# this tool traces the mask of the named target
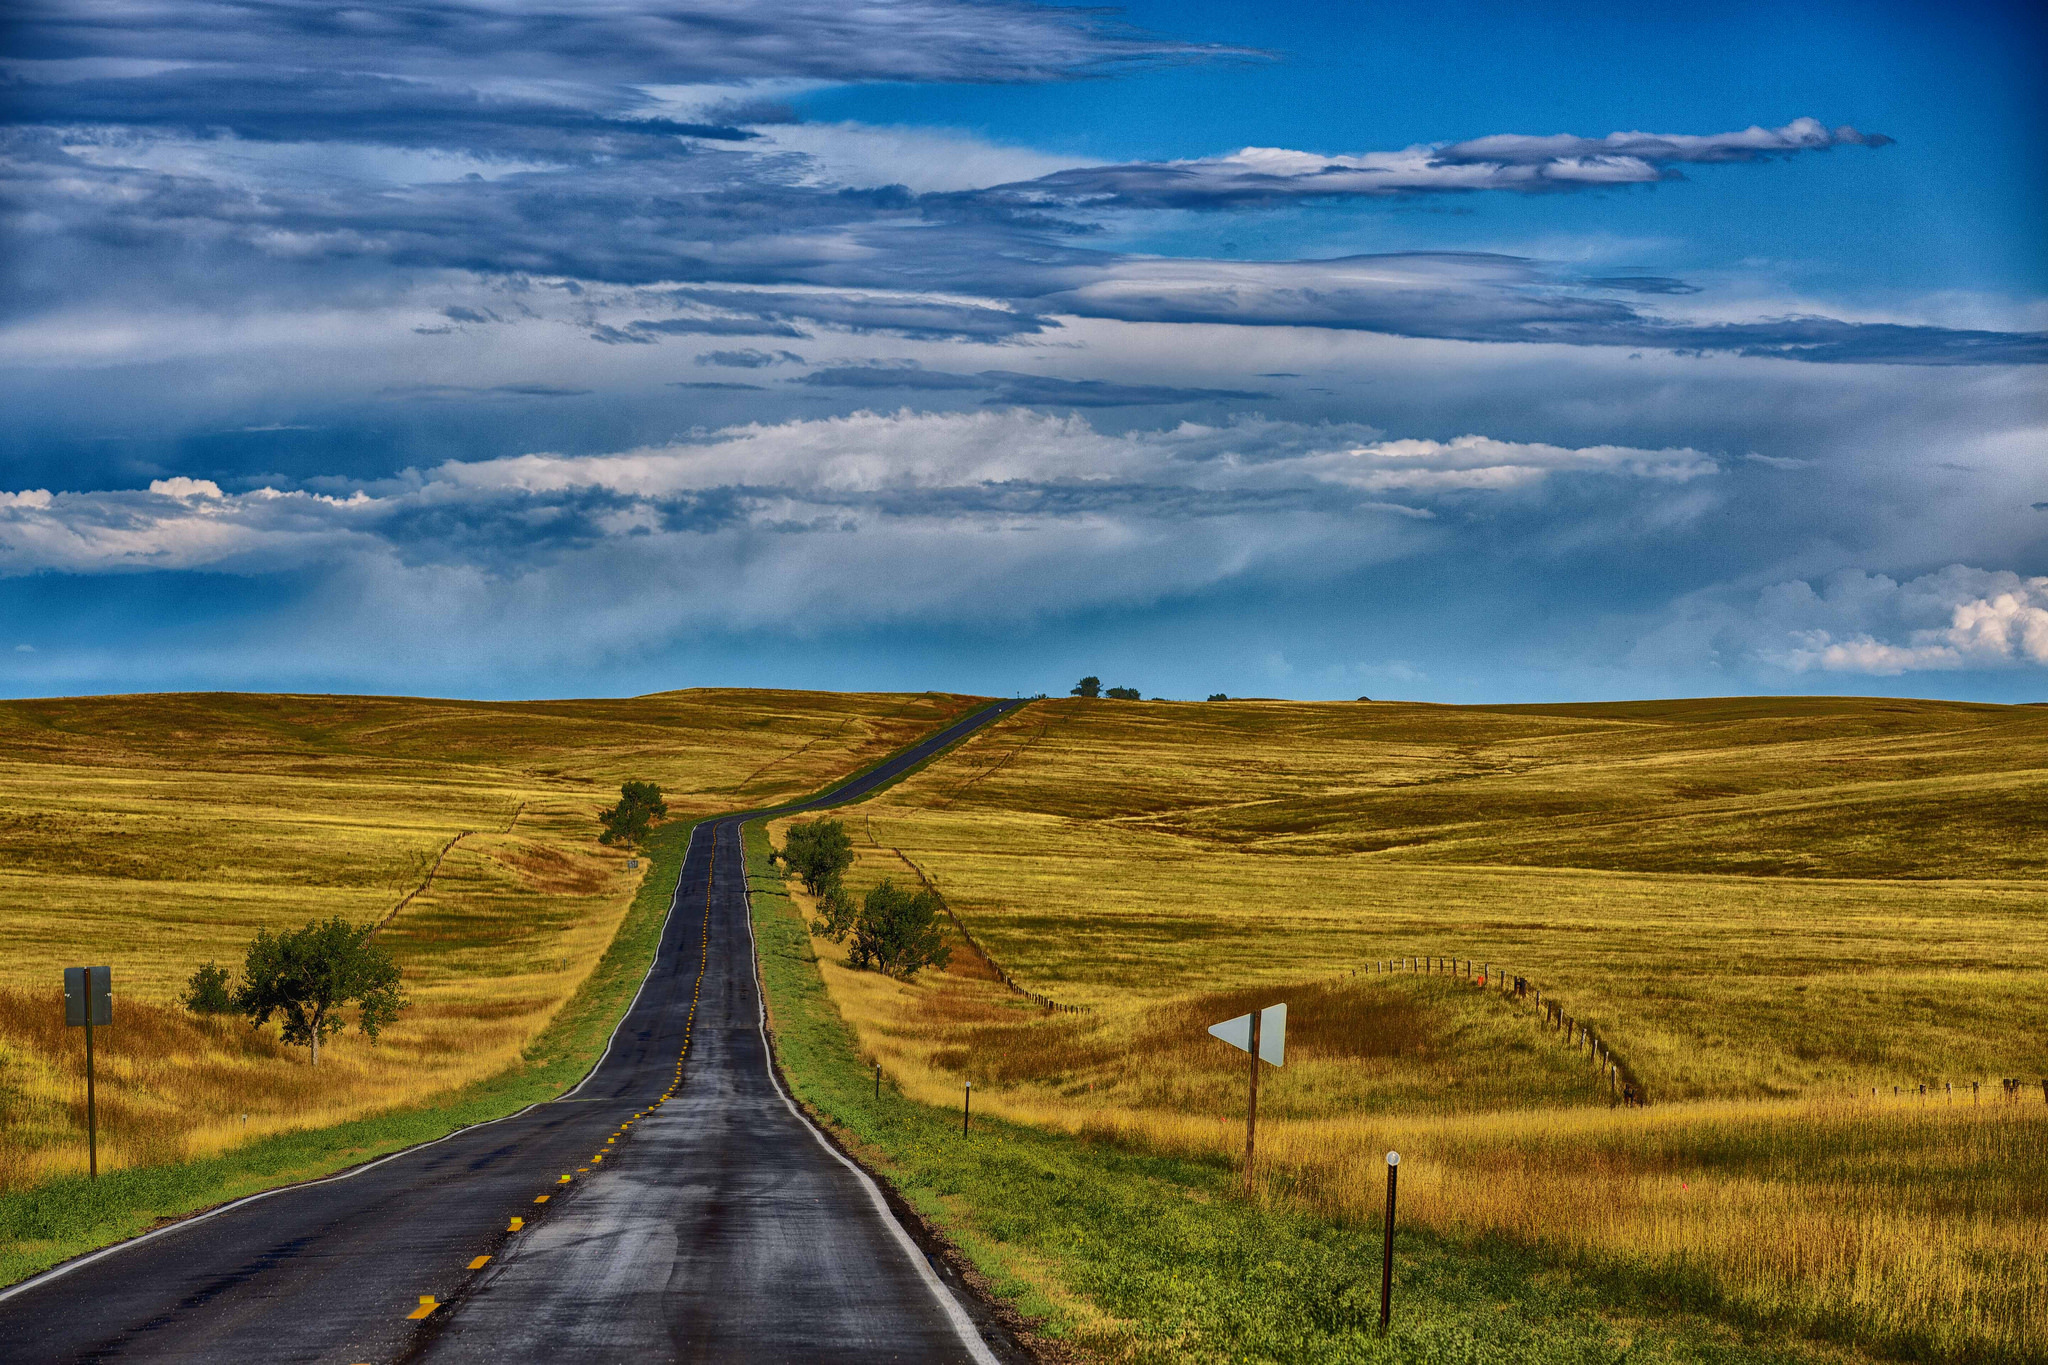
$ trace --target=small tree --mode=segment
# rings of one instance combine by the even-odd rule
[[[666,815],[668,809],[657,784],[630,780],[622,784],[620,799],[616,805],[601,812],[600,819],[603,826],[599,841],[604,844],[637,844],[644,839],[653,821]]]
[[[818,902],[819,917],[812,922],[814,931],[837,942],[843,942],[856,923],[858,906],[836,877],[825,889]]]
[[[400,970],[388,953],[370,942],[375,925],[353,926],[337,915],[325,924],[309,921],[302,929],[276,934],[261,929],[249,948],[241,984],[235,995],[235,1007],[250,1018],[253,1027],[264,1025],[274,1013],[281,1016],[283,1041],[310,1048],[312,1066],[317,1066],[320,1042],[345,1028],[344,1007],[354,1003],[359,1029],[372,1039],[409,1004],[400,989]]]
[[[926,889],[914,893],[898,888],[887,879],[867,893],[853,928],[853,941],[849,951],[849,963],[856,968],[871,968],[907,980],[924,966],[944,967],[950,959],[950,948],[944,943],[939,921],[941,909],[937,895]]]
[[[1230,700],[1225,693],[1220,693],[1210,694],[1206,699],[1210,702],[1225,701]]]
[[[1141,699],[1139,691],[1132,688],[1119,686],[1107,689],[1104,695],[1111,699],[1132,700],[1137,700]]]
[[[1082,678],[1076,686],[1070,690],[1070,695],[1093,699],[1100,697],[1102,688],[1101,682],[1098,677],[1091,675]]]
[[[833,818],[791,824],[785,837],[783,858],[802,880],[807,891],[814,895],[822,894],[852,866],[854,857],[851,840],[841,821]]]
[[[228,972],[210,960],[191,975],[181,1001],[191,1013],[212,1016],[231,1014],[238,1011]]]

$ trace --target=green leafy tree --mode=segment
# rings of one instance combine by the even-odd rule
[[[191,1013],[202,1015],[224,1015],[238,1012],[228,972],[210,960],[194,972],[188,980],[187,988],[180,1000]]]
[[[1137,700],[1141,699],[1139,691],[1132,688],[1119,686],[1107,689],[1104,695],[1112,699],[1131,700]]]
[[[923,967],[944,967],[950,959],[950,949],[944,942],[939,920],[942,911],[939,899],[931,890],[906,891],[886,879],[866,894],[852,931],[848,962],[856,968],[870,968],[907,980]]]
[[[1224,701],[1230,700],[1225,693],[1220,693],[1210,694],[1206,699],[1211,702]]]
[[[279,1014],[285,1043],[309,1047],[312,1065],[317,1066],[320,1042],[345,1028],[345,1008],[353,1003],[359,1029],[373,1040],[409,1003],[400,989],[400,969],[387,952],[371,943],[375,925],[352,925],[337,915],[324,924],[310,921],[300,930],[276,933],[261,929],[247,952],[242,981],[234,996],[235,1007],[259,1027]]]
[[[599,813],[603,829],[599,841],[604,844],[637,844],[644,840],[653,821],[665,816],[668,809],[658,785],[648,782],[630,780],[622,784],[619,803]]]
[[[1100,698],[1102,687],[1099,677],[1091,675],[1082,678],[1076,686],[1070,690],[1070,695],[1088,698]]]
[[[818,902],[819,915],[813,922],[813,930],[837,942],[844,942],[857,920],[858,905],[836,877],[824,890]]]
[[[801,878],[807,891],[814,895],[822,894],[853,865],[854,855],[850,837],[841,821],[834,819],[816,820],[789,825],[782,854],[785,861]]]

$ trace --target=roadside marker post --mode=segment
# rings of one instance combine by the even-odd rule
[[[111,968],[103,965],[64,968],[66,1027],[83,1026],[85,1030],[89,1161],[89,1176],[97,1180],[94,1027],[111,1025]]]
[[[1382,1297],[1379,1333],[1384,1337],[1389,1330],[1391,1306],[1391,1279],[1392,1275],[1398,1167],[1400,1160],[1399,1152],[1389,1150],[1385,1157],[1387,1168],[1387,1204],[1384,1225],[1383,1252]]]
[[[971,1110],[971,1096],[972,1084],[969,1080],[964,1082],[963,1097],[963,1137],[968,1136]]]
[[[1263,1060],[1277,1067],[1284,1066],[1284,1046],[1287,1005],[1280,1003],[1212,1025],[1208,1030],[1210,1034],[1249,1054],[1249,1080],[1244,1181],[1247,1192],[1251,1189],[1254,1170],[1259,1064]]]

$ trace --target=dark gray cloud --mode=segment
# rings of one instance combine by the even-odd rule
[[[758,369],[786,363],[805,364],[803,357],[787,350],[769,352],[753,348],[734,350],[718,350],[699,355],[694,362],[701,366],[716,366],[730,368]]]
[[[50,61],[113,58],[343,71],[583,78],[596,66],[620,82],[717,82],[775,77],[833,81],[1044,81],[1147,63],[1244,54],[1241,49],[1183,43],[1142,33],[1097,11],[991,0],[912,0],[850,5],[820,0],[789,0],[770,6],[743,0],[623,0],[602,6],[508,6],[433,0],[371,10],[300,0],[119,0],[84,7],[59,0],[25,0],[11,6],[10,49],[16,59]]]
[[[699,381],[669,381],[669,387],[697,390],[762,391],[765,386],[739,382]]]
[[[1809,117],[1781,127],[1710,135],[1611,134],[1603,138],[1502,135],[1442,146],[1331,156],[1274,148],[1250,148],[1222,157],[1073,168],[965,196],[989,203],[1107,209],[1217,209],[1304,199],[1401,196],[1488,191],[1539,193],[1609,188],[1682,178],[1676,164],[1746,162],[1844,146],[1883,147],[1893,140],[1847,127],[1830,130]]]
[[[1137,322],[1319,327],[1470,341],[1623,346],[1778,357],[1812,362],[1964,365],[2048,363],[2048,333],[2012,333],[1897,324],[1855,323],[1822,317],[1784,317],[1747,322],[1702,324],[1666,319],[1579,283],[1537,260],[1489,253],[1395,253],[1312,262],[1225,262],[1152,259],[1119,263],[1090,277],[1072,271],[1075,285],[1038,300],[1048,310]],[[1682,289],[1662,287],[1657,294],[1683,293]]]
[[[557,87],[543,93],[478,88],[470,84],[345,71],[223,69],[212,65],[135,75],[59,81],[14,79],[0,108],[0,125],[111,126],[265,142],[358,142],[410,148],[458,148],[481,155],[589,162],[601,158],[641,158],[674,154],[681,138],[743,143],[758,134],[729,124],[663,118],[644,94],[614,86]]]
[[[813,386],[876,390],[941,391],[995,391],[987,403],[1060,407],[1106,407],[1165,405],[1207,401],[1268,399],[1274,396],[1266,392],[1117,383],[1095,380],[1072,380],[993,369],[970,375],[929,370],[913,365],[863,364],[819,369],[795,382]]]
[[[1884,147],[1895,140],[1882,134],[1867,134],[1847,125],[1831,129],[1810,118],[1800,118],[1780,128],[1768,129],[1753,125],[1742,131],[1708,135],[1679,135],[1619,132],[1596,138],[1567,135],[1533,136],[1512,134],[1492,135],[1439,147],[1435,157],[1444,163],[1525,165],[1603,158],[1633,158],[1658,164],[1681,163],[1710,164],[1754,161],[1843,146]]]

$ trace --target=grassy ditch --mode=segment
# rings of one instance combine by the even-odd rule
[[[1547,1365],[1676,1359],[1709,1362],[1840,1359],[1840,1354],[1746,1332],[1639,1293],[1577,1281],[1534,1252],[1499,1238],[1462,1244],[1409,1228],[1397,1231],[1394,1330],[1378,1338],[1380,1223],[1321,1216],[1285,1199],[1247,1201],[1234,1193],[1235,1175],[1228,1161],[1162,1154],[997,1120],[983,1120],[963,1139],[958,1108],[912,1101],[888,1084],[876,1099],[873,1069],[826,992],[808,934],[786,896],[761,895],[753,916],[778,1058],[798,1098],[953,1241],[996,1290],[1032,1322],[1047,1356],[1138,1361],[1508,1361]],[[750,881],[776,883],[762,827],[750,825],[746,837]]]
[[[111,1170],[96,1180],[67,1175],[24,1189],[0,1193],[0,1284],[12,1283],[76,1255],[135,1235],[157,1225],[257,1191],[328,1174],[475,1123],[494,1119],[558,1094],[593,1067],[651,962],[694,823],[676,821],[653,831],[647,846],[652,866],[598,966],[512,1068],[429,1101],[328,1127],[276,1134],[203,1160]]]

